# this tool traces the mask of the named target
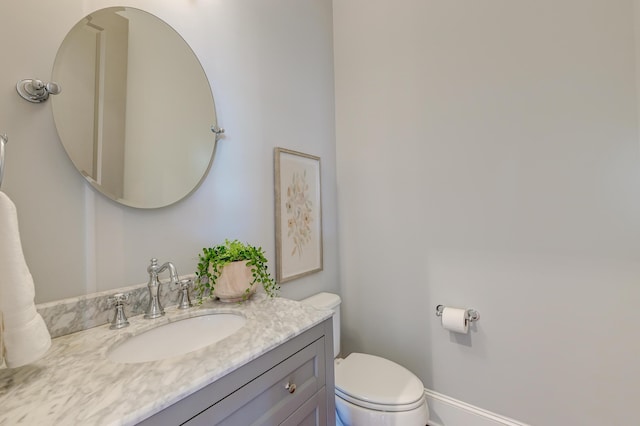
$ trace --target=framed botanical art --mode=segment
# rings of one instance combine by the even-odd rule
[[[279,284],[322,270],[323,265],[322,216],[320,166],[320,158],[310,155],[282,148],[275,148],[274,156],[275,174],[275,220],[276,242],[276,279]]]

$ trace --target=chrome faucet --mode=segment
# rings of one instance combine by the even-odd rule
[[[148,290],[149,288],[150,299],[149,304],[145,313],[144,318],[151,319],[159,317],[165,314],[164,310],[160,302],[161,284],[157,276],[168,268],[169,270],[171,282],[178,283],[178,277],[176,269],[171,262],[167,262],[159,266],[156,258],[152,258],[150,262],[151,262],[147,269],[149,275]]]

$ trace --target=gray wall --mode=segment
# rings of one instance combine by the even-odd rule
[[[574,0],[523,2],[488,0],[474,2],[407,0],[352,0],[334,2],[337,148],[344,348],[388,356],[418,373],[428,388],[465,402],[534,425],[636,425],[640,345],[635,314],[640,296],[640,153],[638,140],[636,48],[633,1]],[[434,306],[441,304],[476,308],[483,316],[470,335],[459,337],[440,328]]]
[[[194,273],[200,249],[233,237],[264,247],[275,273],[273,178],[273,147],[280,146],[320,156],[323,169],[324,271],[284,285],[282,295],[297,299],[322,290],[338,290],[332,23],[331,1],[325,0],[302,2],[292,0],[212,2],[161,2],[150,0],[127,0],[126,5],[145,9],[171,24],[186,40],[201,60],[213,88],[220,125],[228,131],[219,145],[211,172],[197,192],[178,204],[150,212],[119,206],[98,194],[81,178],[64,152],[56,134],[49,103],[31,104],[17,97],[14,84],[21,78],[49,79],[58,46],[69,29],[86,14],[103,7],[123,3],[104,0],[56,0],[0,1],[0,16],[4,17],[0,30],[0,130],[10,136],[3,189],[18,207],[24,253],[36,284],[38,302],[145,282],[148,259],[173,260],[181,274]]]
[[[635,302],[640,299],[640,179],[636,84],[634,2],[587,0],[520,2],[501,0],[470,2],[352,0],[334,2],[336,106],[334,111],[331,5],[328,1],[242,0],[230,2],[180,2],[128,1],[127,5],[147,9],[177,28],[198,55],[213,86],[220,123],[229,132],[216,153],[213,169],[201,187],[185,201],[157,211],[141,211],[119,206],[94,193],[75,171],[57,139],[49,105],[32,105],[16,97],[14,85],[19,78],[49,77],[56,51],[67,30],[85,14],[116,2],[101,0],[0,2],[0,52],[0,130],[11,135],[3,190],[17,203],[25,254],[36,282],[39,302],[143,281],[149,257],[174,260],[182,273],[194,270],[200,248],[231,236],[263,245],[274,262],[272,148],[279,145],[323,157],[325,271],[284,285],[284,296],[299,298],[320,290],[337,291],[342,280],[344,349],[381,354],[404,364],[421,376],[427,387],[463,401],[536,425],[632,425],[639,370]],[[456,337],[441,329],[433,312],[437,303],[478,308],[483,317],[470,336]],[[338,141],[334,146],[334,112]],[[336,183],[336,145],[339,189]],[[341,236],[338,248],[338,213]]]

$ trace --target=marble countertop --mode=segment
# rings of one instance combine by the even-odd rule
[[[258,293],[253,299],[242,304],[225,304],[218,302],[208,302],[185,311],[168,308],[164,317],[148,321],[141,316],[129,318],[131,325],[121,330],[110,330],[108,324],[53,339],[50,351],[37,363],[14,369],[0,369],[0,425],[132,425],[160,411],[330,317],[331,311],[320,311],[296,301],[280,298],[270,299]],[[111,346],[131,336],[166,323],[211,312],[235,312],[245,316],[247,320],[244,326],[234,334],[214,344],[187,354],[162,360],[133,364],[120,364],[110,361],[106,355]]]

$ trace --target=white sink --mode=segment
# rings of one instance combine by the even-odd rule
[[[185,354],[204,347],[221,340],[239,330],[246,323],[246,318],[238,314],[226,313],[216,313],[187,318],[168,323],[131,337],[110,349],[106,356],[111,360],[120,363],[137,363],[157,360]]]

